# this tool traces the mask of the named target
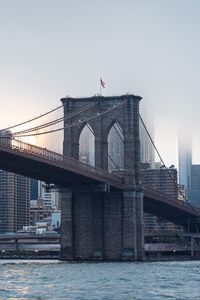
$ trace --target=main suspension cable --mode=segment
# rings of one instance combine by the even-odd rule
[[[33,118],[23,122],[19,123],[18,124],[7,127],[0,130],[1,131],[9,130],[14,128],[28,123],[34,121],[47,115],[54,112],[55,111],[61,108],[64,105],[61,105],[47,112]]]
[[[30,132],[39,130],[56,124],[73,117],[91,108],[97,104],[97,102],[94,103],[82,108],[79,110],[69,114],[64,117],[59,118],[54,120],[37,126],[23,130],[17,132],[11,133],[15,136],[21,134],[29,133]]]
[[[25,137],[36,136],[48,134],[56,132],[69,128],[86,123],[89,121],[99,117],[111,111],[112,111],[125,104],[128,101],[124,101],[124,102],[118,104],[111,107],[105,111],[101,113],[97,113],[97,114],[88,118],[84,118],[83,120],[79,120],[78,122],[74,123],[71,124],[57,129],[41,132],[39,133],[25,134],[13,135],[16,137]],[[6,138],[6,136],[3,137]]]

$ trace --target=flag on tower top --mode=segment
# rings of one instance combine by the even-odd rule
[[[100,83],[103,88],[105,88],[105,83],[102,79],[101,77],[100,79]]]

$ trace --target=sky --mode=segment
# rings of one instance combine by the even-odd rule
[[[60,98],[69,95],[75,97],[92,96],[99,92],[99,80],[101,76],[106,84],[103,95],[120,95],[128,92],[141,96],[141,115],[145,109],[147,127],[155,126],[155,143],[161,154],[166,165],[177,164],[177,132],[188,130],[193,138],[193,163],[200,163],[200,143],[199,139],[200,119],[199,115],[200,107],[200,0],[194,0],[23,0],[0,0],[0,128],[26,120],[60,105]]]

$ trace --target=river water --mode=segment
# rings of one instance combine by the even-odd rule
[[[184,262],[155,262],[133,263],[74,263],[54,261],[42,261],[0,260],[0,299],[24,299],[35,299],[39,300],[48,299],[63,299],[70,300],[75,299],[100,300],[107,300],[111,299],[115,300],[132,299],[156,300],[169,299],[193,299],[200,300],[200,261]]]

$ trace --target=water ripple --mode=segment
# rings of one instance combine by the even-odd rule
[[[30,299],[35,300],[63,299],[68,300],[121,300],[125,299],[148,300],[174,299],[179,300],[200,300],[200,262],[173,262],[117,263],[74,263],[54,261],[15,261],[0,261],[0,299],[26,300]]]

